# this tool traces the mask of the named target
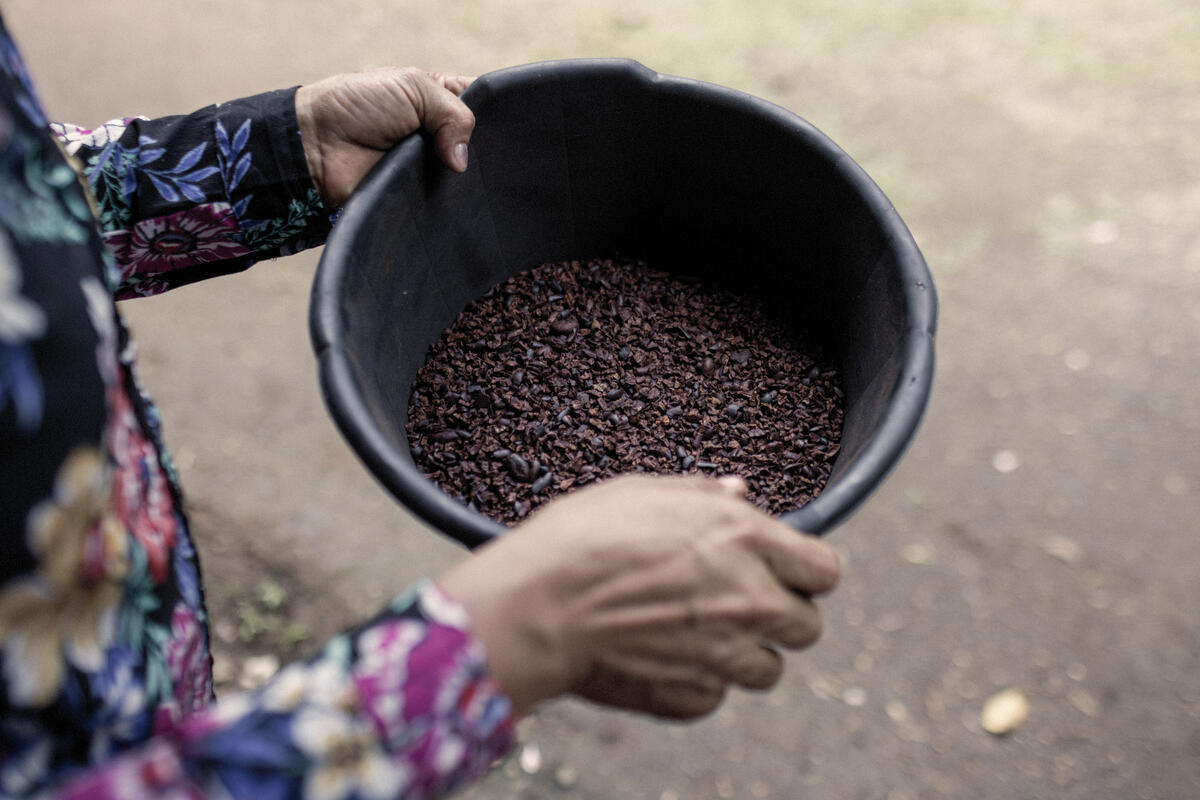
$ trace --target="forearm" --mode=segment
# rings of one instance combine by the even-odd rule
[[[193,281],[244,269],[257,261],[297,251],[323,242],[329,228],[329,216],[317,193],[309,173],[295,113],[294,90],[281,90],[208,107],[188,115],[148,119],[116,120],[90,131],[59,123],[52,126],[68,153],[76,158],[96,203],[96,215],[107,249],[119,270],[118,297],[153,294]]]

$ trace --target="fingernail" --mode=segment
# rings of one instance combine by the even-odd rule
[[[468,164],[468,145],[464,142],[460,142],[455,145],[453,149],[453,158],[457,165],[460,171],[466,171]]]
[[[731,494],[740,497],[744,496],[748,490],[747,484],[741,477],[734,475],[726,475],[718,478],[718,483]]]

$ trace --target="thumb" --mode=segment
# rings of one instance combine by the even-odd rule
[[[430,76],[427,81],[422,81],[423,107],[422,127],[434,134],[435,148],[443,162],[457,172],[465,172],[468,164],[468,143],[475,124],[475,116],[458,96],[442,82]]]
[[[717,482],[725,493],[734,497],[740,498],[744,498],[748,491],[748,487],[744,479],[739,476],[733,475],[725,475],[718,478]]]

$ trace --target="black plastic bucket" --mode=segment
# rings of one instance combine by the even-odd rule
[[[821,534],[843,520],[877,487],[911,441],[926,406],[933,378],[936,296],[929,271],[909,231],[882,192],[853,160],[810,124],[778,106],[731,89],[656,73],[630,60],[573,60],[520,66],[483,75],[462,95],[477,117],[468,173],[458,176],[439,164],[428,139],[411,137],[388,154],[348,201],[322,255],[312,296],[311,331],[327,406],[354,450],[390,493],[436,528],[471,547],[507,530],[445,494],[413,464],[405,431],[411,385],[429,347],[462,310],[497,282],[548,261],[621,254],[644,258],[656,268],[753,282],[766,288],[802,328],[825,344],[841,371],[846,408],[841,448],[826,488],[814,501],[781,517],[798,529]]]

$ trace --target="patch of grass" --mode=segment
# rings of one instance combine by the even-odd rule
[[[311,631],[305,623],[287,621],[289,592],[283,583],[271,577],[260,580],[251,599],[239,601],[236,605],[238,639],[244,644],[275,651],[288,656],[311,638]]]

